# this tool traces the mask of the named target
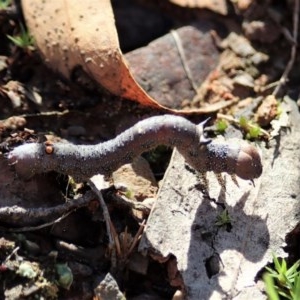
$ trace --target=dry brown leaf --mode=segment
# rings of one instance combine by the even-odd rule
[[[215,1],[209,0],[170,0],[170,2],[180,6],[194,8],[200,8],[207,9],[222,15],[227,15],[228,11],[226,0],[213,0]]]
[[[268,126],[271,122],[273,120],[277,117],[279,112],[278,109],[278,104],[277,100],[274,95],[268,95],[262,102],[257,111],[256,116],[255,118],[257,123],[261,126]]]
[[[92,78],[112,93],[116,95],[136,101],[143,105],[158,108],[166,109],[148,95],[137,83],[131,74],[119,48],[119,43],[112,9],[110,0],[103,0],[99,1],[95,0],[78,1],[64,0],[45,1],[35,0],[23,0],[22,5],[24,16],[28,27],[35,40],[36,44],[49,66],[56,71],[62,73],[65,77],[70,78],[75,67],[80,65],[86,73]]]

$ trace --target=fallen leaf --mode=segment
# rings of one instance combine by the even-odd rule
[[[143,105],[161,109],[167,109],[151,98],[137,83],[129,70],[120,50],[117,32],[115,26],[115,22],[110,0],[104,0],[100,1],[92,0],[80,1],[75,3],[70,0],[43,1],[35,0],[22,0],[22,6],[25,19],[30,32],[34,38],[37,46],[44,58],[46,63],[54,70],[59,72],[69,79],[71,78],[74,68],[80,65],[89,76],[112,93],[116,95],[136,101]]]

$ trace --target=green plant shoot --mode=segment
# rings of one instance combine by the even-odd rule
[[[221,214],[217,216],[217,221],[216,219],[215,225],[219,227],[227,226],[227,225],[231,224],[231,219],[227,210],[226,208]]]
[[[241,127],[246,133],[246,139],[252,140],[250,139],[256,139],[260,137],[262,133],[261,127],[258,125],[254,124],[244,116],[241,116],[239,120],[239,123]]]
[[[221,134],[223,134],[226,130],[228,128],[228,124],[226,120],[220,119],[216,122],[216,131]]]
[[[21,30],[19,35],[15,36],[13,36],[7,35],[8,39],[10,40],[17,46],[24,49],[28,49],[32,50],[34,45],[34,39],[30,34],[24,27],[22,24],[20,24],[20,28]]]
[[[287,263],[284,258],[280,261],[273,253],[274,268],[266,267],[267,272],[263,276],[266,291],[270,300],[284,299],[295,300],[300,299],[300,273],[299,269],[300,263],[300,259],[289,268],[287,267]]]

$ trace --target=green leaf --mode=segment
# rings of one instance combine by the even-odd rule
[[[274,280],[270,274],[266,273],[263,276],[263,280],[265,284],[265,289],[269,300],[280,300],[279,295],[276,289],[274,282]]]
[[[261,129],[258,125],[256,126],[256,125],[254,126],[249,128],[249,132],[248,133],[250,137],[250,139],[254,139],[259,137],[261,134]]]
[[[299,299],[300,299],[300,275],[299,273],[297,277],[296,277],[294,282],[293,297],[294,300]]]
[[[269,267],[265,267],[265,269],[269,272],[272,277],[276,277],[277,279],[278,274],[279,273]]]
[[[280,296],[280,299],[299,300],[300,298],[300,271],[298,271],[300,264],[300,260],[296,261],[289,269],[286,261],[284,258],[279,258],[272,254],[273,258],[274,267],[273,269],[269,267],[265,267],[268,272],[263,277],[267,293],[269,295],[269,299],[273,300],[279,298],[271,298],[276,296],[274,296],[274,291],[277,293],[277,297]]]
[[[242,128],[246,129],[248,128],[248,124],[249,122],[247,118],[243,116],[241,116],[239,120],[239,123]]]
[[[226,130],[228,128],[228,124],[226,120],[220,119],[216,122],[216,131],[221,134],[223,134]]]
[[[225,209],[221,214],[217,216],[217,221],[216,219],[215,225],[221,227],[227,225],[231,223],[231,219],[227,210]]]
[[[281,266],[277,257],[273,254],[273,260],[275,267],[275,268],[279,274],[281,271]]]
[[[299,272],[297,272],[298,267],[299,269],[300,264],[300,260],[299,260],[295,262],[292,267],[289,268],[286,273],[287,273],[287,277],[292,276],[294,277],[297,276]]]
[[[15,36],[13,36],[7,35],[7,38],[12,41],[15,45],[21,48],[32,48],[34,44],[34,40],[32,36],[30,34],[24,27],[22,24],[20,24],[20,28],[21,30],[19,35]]]

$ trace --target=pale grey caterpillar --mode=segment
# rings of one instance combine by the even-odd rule
[[[203,124],[196,125],[182,117],[170,115],[152,117],[139,122],[113,139],[96,145],[76,145],[68,143],[35,143],[25,144],[17,147],[8,154],[8,161],[15,166],[17,172],[22,175],[28,175],[53,171],[69,175],[78,181],[84,181],[96,174],[109,174],[122,165],[131,162],[133,158],[144,152],[161,145],[176,147],[183,156],[188,164],[197,171],[201,173],[212,171],[218,174],[222,172],[237,176],[246,180],[251,180],[260,176],[262,172],[262,165],[260,155],[254,146],[247,144],[240,145],[228,142],[218,143],[205,139],[203,133]]]

